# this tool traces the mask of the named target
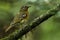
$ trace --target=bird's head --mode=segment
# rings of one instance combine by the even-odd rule
[[[29,7],[32,7],[30,6],[22,6],[20,10],[23,11],[27,11]]]

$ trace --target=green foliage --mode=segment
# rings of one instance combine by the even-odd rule
[[[15,15],[19,12],[21,6],[24,5],[31,5],[31,8],[29,10],[30,13],[29,24],[32,20],[33,22],[33,18],[34,19],[42,14],[44,14],[48,12],[48,10],[53,9],[55,6],[56,8],[56,5],[60,3],[60,0],[0,0],[0,30],[4,30],[3,29],[5,25],[9,25],[9,24],[12,20]],[[59,32],[60,28],[60,12],[58,12],[58,14],[52,17],[46,21],[44,22],[38,27],[34,30],[33,37],[34,40],[60,40],[60,30]],[[0,33],[4,32],[2,31],[0,32]],[[39,27],[40,27],[40,28],[39,29]],[[0,35],[1,35],[2,34],[0,34]],[[37,35],[36,36],[36,34],[37,34]]]

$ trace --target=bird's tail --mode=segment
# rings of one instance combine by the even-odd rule
[[[12,27],[13,26],[9,26],[5,31],[6,32],[8,32]]]

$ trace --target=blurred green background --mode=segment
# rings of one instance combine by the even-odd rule
[[[34,18],[35,20],[35,18],[48,12],[48,10],[52,9],[57,6],[58,3],[59,5],[60,1],[60,0],[0,0],[0,38],[4,37],[5,36],[4,31],[6,29],[5,26],[8,26],[12,20],[15,15],[19,12],[21,6],[26,5],[31,5],[31,9],[30,7],[29,10],[30,15],[28,16],[30,16],[29,21],[29,23],[33,21]],[[39,27],[36,27],[32,35],[33,37],[29,39],[32,40],[60,40],[60,12],[58,12],[57,15],[54,16],[50,18],[41,24],[40,23]],[[8,33],[7,32],[7,34],[8,34]]]

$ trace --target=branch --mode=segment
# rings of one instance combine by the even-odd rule
[[[40,16],[35,19],[34,19],[32,23],[26,26],[24,27],[26,28],[22,28],[24,29],[18,31],[15,35],[11,35],[10,37],[5,38],[5,40],[8,38],[8,40],[17,40],[30,31],[34,28],[38,26],[40,24],[45,21],[49,18],[55,15],[56,13],[57,15],[57,13],[60,9],[60,5],[57,6],[57,7],[49,11],[47,11],[49,12],[45,14]]]

